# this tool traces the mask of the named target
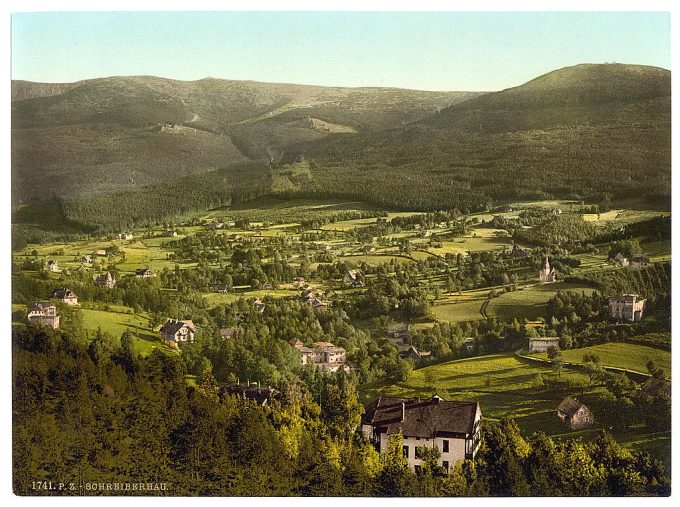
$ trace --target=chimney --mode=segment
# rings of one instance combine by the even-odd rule
[[[401,415],[401,422],[404,422],[405,420],[405,402],[406,401],[402,400]]]

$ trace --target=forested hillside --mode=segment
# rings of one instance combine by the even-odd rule
[[[166,183],[191,174],[250,159],[270,161],[278,158],[284,148],[292,144],[323,138],[335,132],[358,132],[395,127],[423,118],[444,107],[480,94],[464,92],[429,92],[381,88],[343,88],[206,79],[188,82],[146,76],[102,78],[67,84],[32,83],[21,81],[13,83],[12,136],[13,203],[44,201],[55,197],[71,199],[128,190],[137,190],[153,183]]]
[[[668,200],[670,195],[670,71],[651,67],[607,64],[576,66],[555,71],[521,86],[466,101],[406,127],[387,131],[328,138],[289,152],[288,160],[303,157],[311,162],[312,176],[303,191],[336,192],[404,207],[424,209],[455,207],[480,209],[493,200],[536,199],[555,197],[599,200],[606,191],[619,198],[643,195],[651,200]]]
[[[20,495],[81,495],[360,496],[386,496],[669,495],[670,483],[662,464],[645,453],[627,451],[605,432],[588,444],[581,441],[555,442],[541,433],[523,437],[513,421],[484,422],[484,442],[474,461],[461,462],[448,473],[437,464],[438,452],[425,459],[418,475],[411,471],[403,454],[401,435],[393,437],[388,451],[380,455],[354,431],[364,410],[358,401],[355,381],[348,377],[325,375],[313,388],[295,381],[282,384],[280,394],[267,407],[230,395],[220,396],[209,361],[204,365],[195,387],[186,387],[183,359],[156,351],[145,358],[134,356],[129,335],[122,335],[118,345],[99,337],[86,344],[63,332],[21,325],[13,329],[13,491]],[[142,491],[98,490],[98,483],[155,483],[159,490]],[[65,487],[57,492],[46,488],[56,477]]]
[[[582,200],[589,204],[635,198],[662,208],[670,203],[670,71],[652,67],[608,64],[575,66],[554,71],[518,87],[486,95],[382,89],[347,89],[213,80],[182,82],[149,77],[96,79],[63,91],[22,84],[16,96],[35,97],[13,102],[13,203],[57,203],[66,222],[97,229],[119,228],[128,223],[141,224],[154,223],[191,210],[269,195],[349,198],[387,207],[411,210],[457,209],[463,212],[485,210],[500,202],[561,198]]]

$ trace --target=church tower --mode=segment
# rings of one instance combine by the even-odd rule
[[[550,266],[547,254],[545,260],[543,268],[539,271],[539,278],[541,283],[548,283],[556,281],[556,274],[554,268]]]

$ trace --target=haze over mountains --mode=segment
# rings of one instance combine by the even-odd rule
[[[204,202],[222,202],[266,194],[350,197],[410,209],[456,208],[481,209],[496,201],[523,198],[569,197],[596,201],[606,193],[619,198],[642,197],[657,200],[670,197],[670,71],[653,67],[619,64],[577,65],[551,72],[523,85],[496,93],[430,92],[382,88],[335,88],[208,79],[186,82],[150,77],[104,78],[63,85],[13,82],[12,135],[13,203],[52,200],[68,203],[87,200],[69,219],[81,221],[86,208],[89,224],[100,224],[103,219],[94,217],[102,205],[94,202],[98,195],[146,191],[149,197],[170,186],[212,193]],[[129,204],[129,218],[134,221],[159,219],[153,213],[137,211]]]

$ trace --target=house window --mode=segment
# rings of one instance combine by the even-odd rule
[[[447,470],[448,473],[449,467],[449,461],[446,461],[446,460],[442,462],[442,466]]]
[[[403,448],[404,457],[408,459],[409,457],[409,447],[408,445],[404,445]]]
[[[418,464],[414,465],[415,470],[416,474],[419,474],[421,470],[421,469],[420,465],[416,465]]]
[[[449,440],[443,440],[443,448],[442,452],[448,453],[449,451]]]

